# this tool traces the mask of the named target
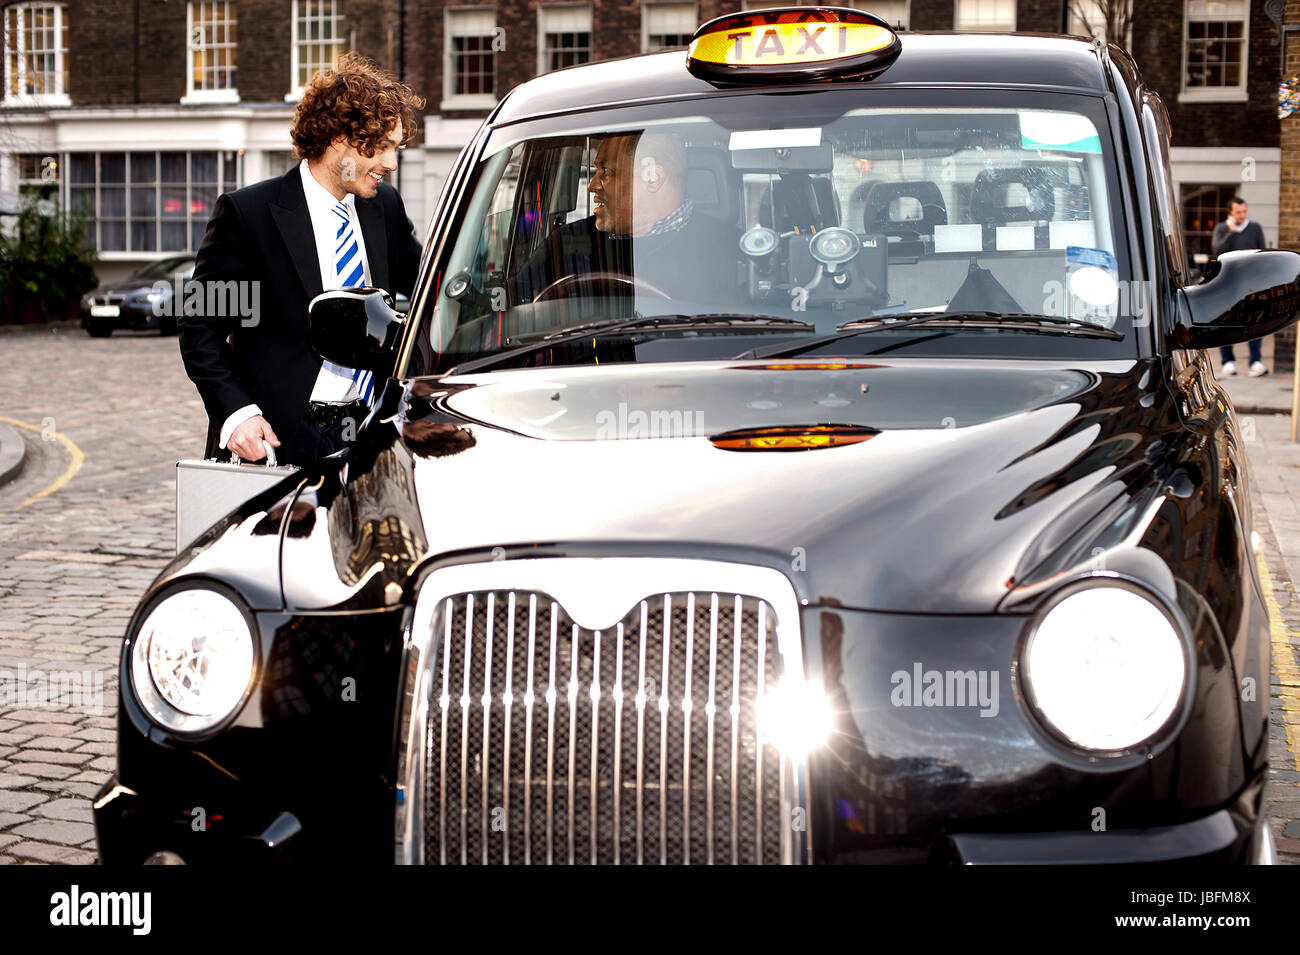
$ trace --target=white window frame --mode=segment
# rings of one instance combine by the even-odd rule
[[[589,39],[589,53],[593,52],[591,45],[594,41],[594,6],[588,3],[560,3],[556,4],[545,4],[537,8],[537,76],[551,71],[549,67],[548,49],[546,45],[546,33],[551,32],[579,32],[577,31],[555,31],[548,29],[547,18],[548,13],[555,12],[578,13],[585,12],[587,17],[587,32]],[[588,63],[593,58],[589,54]]]
[[[494,71],[494,92],[490,94],[461,94],[454,92],[455,73],[452,67],[453,59],[452,41],[454,36],[483,35],[483,34],[452,33],[452,24],[457,15],[476,13],[480,14],[487,13],[492,17],[493,32],[496,28],[495,6],[473,6],[471,7],[447,7],[444,12],[443,92],[443,98],[440,104],[441,110],[470,110],[491,109],[498,101],[495,91],[498,65],[495,53],[493,57]]]
[[[1182,51],[1179,102],[1244,102],[1249,100],[1248,83],[1248,73],[1250,49],[1250,0],[1243,0],[1246,12],[1239,18],[1243,24],[1242,57],[1239,85],[1229,87],[1186,87],[1187,79],[1189,44],[1189,25],[1193,18],[1190,11],[1191,0],[1185,0],[1181,45]],[[1207,16],[1194,18],[1200,22],[1222,22],[1226,19],[1238,19],[1237,17],[1213,18]]]
[[[194,84],[194,54],[197,49],[194,42],[194,7],[196,3],[213,4],[225,4],[229,18],[226,22],[234,25],[237,38],[238,32],[238,0],[188,0],[186,7],[185,58],[186,92],[180,101],[182,105],[220,103],[236,103],[240,101],[238,90],[238,65],[237,61],[238,43],[229,44],[235,53],[235,61],[232,68],[234,72],[234,85],[226,89],[195,89]]]
[[[66,75],[68,71],[68,48],[64,45],[67,27],[65,4],[59,3],[36,2],[26,2],[7,5],[3,10],[4,20],[0,24],[0,29],[4,34],[4,68],[5,82],[3,105],[32,106],[71,106],[71,101],[66,86]],[[53,11],[55,19],[54,32],[56,40],[54,78],[55,91],[37,94],[20,93],[10,94],[10,58],[14,57],[17,63],[18,86],[21,90],[26,84],[25,43],[26,33],[22,21],[23,14],[33,12],[37,10]],[[18,14],[19,24],[16,37],[10,37],[8,30],[8,19],[11,11]]]
[[[693,20],[695,21],[695,26],[687,35],[689,36],[700,25],[699,14],[698,3],[660,2],[644,2],[641,6],[641,53],[653,52],[648,42],[650,34],[649,25],[649,10],[653,7],[676,6],[691,6],[694,10]],[[779,5],[774,2],[768,6]],[[660,50],[656,46],[653,51]]]
[[[964,2],[970,2],[970,0],[954,0],[954,30],[961,32],[992,32],[999,33],[1016,31],[1017,6],[1015,0],[1010,0],[1011,16],[1009,23],[1003,24],[963,26],[961,22],[961,9]]]
[[[890,26],[903,31],[910,29],[910,0],[902,0],[904,9],[901,28],[895,22],[877,12],[879,5],[873,4],[872,0],[851,0],[851,2],[840,4],[865,12],[875,14],[888,22]]]
[[[92,242],[101,261],[146,261],[163,256],[192,254],[198,250],[193,235],[195,226],[211,213],[195,213],[191,206],[196,194],[191,172],[193,153],[216,153],[216,192],[210,194],[213,201],[223,193],[238,189],[243,182],[243,150],[216,149],[136,150],[107,148],[103,149],[75,150],[59,153],[60,172],[70,171],[70,154],[87,154],[94,157],[95,174],[92,181],[72,183],[70,175],[59,174],[61,208],[71,211],[72,192],[76,189],[91,189],[93,194],[88,216],[92,231]],[[154,154],[156,164],[164,151],[185,153],[187,174],[185,181],[164,183],[156,177],[150,182],[132,183],[129,161],[125,173],[125,182],[106,184],[101,180],[101,157],[106,154]],[[105,250],[101,249],[103,216],[102,188],[106,185],[123,186],[123,216],[109,220],[123,223],[125,250]],[[161,190],[165,188],[177,189],[185,187],[185,248],[166,248],[162,241],[163,223],[180,224],[178,220],[166,220],[162,214]],[[132,223],[138,221],[152,221],[155,232],[155,250],[132,249]],[[153,216],[143,217],[132,215],[130,191],[134,189],[152,189],[156,197]],[[234,162],[234,180],[225,176],[226,161]]]
[[[285,97],[285,102],[296,102],[301,99],[306,84],[298,82],[300,68],[303,64],[302,47],[314,47],[324,45],[322,41],[309,40],[303,41],[298,39],[299,24],[314,19],[333,25],[336,31],[333,41],[337,44],[339,52],[334,59],[346,51],[346,42],[343,35],[343,25],[345,21],[343,10],[343,0],[312,0],[323,7],[327,5],[330,11],[318,17],[308,18],[301,13],[306,0],[292,0],[290,28],[291,67],[290,80],[290,91]],[[332,64],[321,64],[326,67]]]

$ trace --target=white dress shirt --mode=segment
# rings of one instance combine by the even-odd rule
[[[340,201],[314,178],[306,160],[302,160],[299,169],[314,235],[322,286],[325,291],[341,287],[334,257],[340,219],[333,213],[334,206]],[[356,392],[355,381],[334,374],[322,366],[310,398],[319,401],[343,400],[354,396]],[[355,194],[347,193],[342,201],[347,204],[364,271],[363,282],[368,285],[371,275],[364,238],[356,215]],[[261,413],[259,405],[251,404],[236,410],[227,418],[220,432],[220,447],[225,448],[230,437],[238,426],[250,418]]]

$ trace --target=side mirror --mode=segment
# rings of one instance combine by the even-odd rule
[[[347,367],[386,373],[392,370],[404,325],[404,316],[395,311],[386,291],[376,288],[357,288],[326,291],[311,300],[308,313],[309,339],[314,350],[328,360]]]
[[[1209,269],[1207,282],[1182,289],[1178,323],[1173,331],[1177,347],[1197,349],[1236,344],[1273,333],[1293,323],[1300,315],[1300,254],[1285,250],[1242,250],[1223,254]]]

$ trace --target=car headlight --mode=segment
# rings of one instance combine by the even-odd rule
[[[827,742],[834,728],[834,712],[826,695],[820,687],[786,678],[778,686],[775,691],[759,698],[757,705],[760,734],[764,741],[775,743],[785,754],[801,757]]]
[[[213,727],[231,714],[242,700],[253,676],[255,656],[251,621],[245,610],[219,591],[197,588],[178,591],[158,602],[146,616],[135,636],[131,661],[131,681],[137,698],[155,721],[169,729],[182,732],[197,732]]]
[[[1130,748],[1154,735],[1178,708],[1189,676],[1184,640],[1161,606],[1133,590],[1104,584],[1073,592],[1050,608],[1030,636],[1023,655],[1024,682],[1037,713],[1062,737],[1087,750],[1114,751]]]

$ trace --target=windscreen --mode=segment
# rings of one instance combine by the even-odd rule
[[[499,130],[490,139],[435,264],[436,295],[426,297],[411,373],[435,373],[489,355],[526,349],[525,364],[703,359],[742,355],[759,344],[934,313],[1009,319],[965,326],[923,324],[906,332],[883,329],[839,341],[836,353],[862,355],[886,347],[918,354],[1123,357],[1135,354],[1132,326],[1143,319],[1145,302],[1130,301],[1126,252],[1116,218],[1113,158],[1099,98],[967,91],[953,103],[953,91],[865,97],[837,93],[723,96],[706,101],[597,112]],[[1046,316],[1123,334],[1106,337],[1028,330],[1015,316]],[[572,340],[586,328],[598,332],[589,342]]]

